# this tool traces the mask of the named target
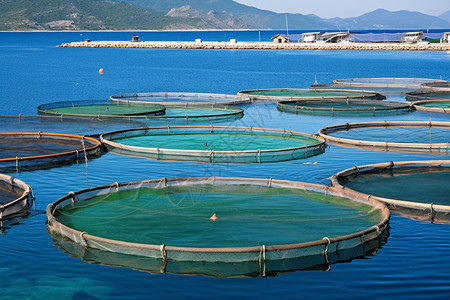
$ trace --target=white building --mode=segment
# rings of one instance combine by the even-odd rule
[[[302,36],[302,42],[305,43],[313,43],[315,42],[320,38],[321,34],[320,32],[311,32],[307,33],[303,33]]]
[[[444,43],[450,43],[450,32],[444,32],[441,38],[441,41],[439,42]]]
[[[346,32],[329,32],[331,33],[326,33],[322,34],[318,40],[317,39],[316,43],[334,43],[349,42],[349,37],[350,33]]]
[[[414,43],[421,42],[423,37],[423,32],[407,32],[403,33],[401,40],[405,43]]]

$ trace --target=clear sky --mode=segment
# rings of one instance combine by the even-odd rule
[[[404,10],[417,11],[436,16],[450,10],[450,0],[371,0],[343,0],[339,1],[335,0],[250,0],[234,0],[237,2],[247,5],[282,13],[287,12],[294,13],[309,14],[313,13],[323,18],[342,17],[342,18],[351,17],[356,17],[362,14],[381,8],[391,11]]]

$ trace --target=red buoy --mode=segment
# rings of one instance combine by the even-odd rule
[[[215,213],[209,218],[213,221],[216,221],[218,218]]]
[[[104,73],[104,69],[102,68],[99,69],[99,74],[103,74]]]

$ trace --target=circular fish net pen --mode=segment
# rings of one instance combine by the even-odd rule
[[[278,111],[300,114],[316,115],[335,116],[368,116],[391,115],[401,114],[410,112],[412,108],[411,104],[407,103],[385,101],[363,100],[301,100],[299,101],[281,101],[277,103],[277,107]]]
[[[66,134],[14,132],[8,133],[2,132],[0,135],[0,170],[19,170],[31,168],[46,168],[61,164],[79,162],[87,162],[87,158],[91,156],[99,155],[101,143],[98,140],[88,137]]]
[[[417,91],[411,92],[406,94],[406,99],[411,101],[426,100],[445,100],[450,101],[450,90],[444,91],[446,90],[434,90],[430,91]]]
[[[333,80],[334,84],[351,86],[366,87],[399,87],[422,86],[426,84],[442,83],[446,81],[437,79],[418,78],[350,78],[346,79],[339,79]]]
[[[429,87],[435,89],[450,89],[450,82],[448,81],[441,81],[437,82],[427,83],[423,84],[424,86]]]
[[[0,227],[3,227],[2,224],[3,221],[10,218],[21,215],[27,212],[30,207],[32,207],[34,199],[32,195],[32,191],[29,185],[22,181],[16,178],[2,174],[0,174]]]
[[[242,118],[244,113],[242,109],[236,107],[232,107],[215,105],[212,107],[205,104],[192,106],[183,105],[166,107],[160,104],[144,103],[130,103],[117,101],[99,100],[94,101],[68,101],[45,104],[38,107],[39,114],[45,114],[61,116],[82,117],[104,119],[112,118],[117,119],[126,119],[131,121],[142,122],[146,125],[150,121],[162,121],[166,123],[171,123],[179,121],[188,124],[195,121],[210,122],[217,122],[228,121]]]
[[[429,219],[433,222],[450,222],[450,200],[449,196],[450,192],[450,160],[442,161],[417,161],[391,162],[360,166],[345,170],[333,176],[332,179],[333,186],[356,191],[362,193],[366,196],[384,203],[393,211],[402,215],[418,219]]]
[[[42,114],[61,115],[66,116],[89,117],[96,116],[104,118],[109,117],[134,116],[142,116],[146,115],[150,116],[155,115],[164,115],[166,109],[163,105],[157,104],[140,105],[126,104],[104,100],[83,100],[79,101],[64,101],[45,104],[38,106],[38,113]]]
[[[240,91],[237,95],[242,96],[246,96],[253,100],[274,100],[279,101],[280,99],[291,100],[314,100],[337,99],[366,99],[383,100],[385,97],[375,92],[355,90],[342,90],[338,89],[334,90],[330,89],[294,89],[284,88],[282,89],[264,89]]]
[[[263,275],[272,268],[271,262],[291,261],[302,257],[307,264],[329,264],[329,257],[337,258],[340,252],[354,249],[371,241],[377,242],[380,235],[387,230],[390,215],[386,206],[375,200],[361,197],[357,193],[331,187],[299,182],[269,179],[233,178],[208,177],[202,178],[162,179],[107,185],[70,193],[47,206],[48,227],[50,234],[68,239],[84,247],[120,254],[155,259],[151,265],[158,265],[161,272],[206,274],[200,271],[216,262],[215,271],[217,276],[236,276],[240,274],[259,273]],[[216,268],[229,265],[221,271]],[[230,270],[237,267],[242,269]]]
[[[216,106],[212,107],[201,105],[187,107],[183,106],[171,106],[166,109],[165,115],[155,116],[139,116],[133,119],[150,124],[157,122],[169,124],[177,123],[188,124],[195,122],[218,122],[231,121],[242,118],[245,112],[241,108],[225,106]]]
[[[319,130],[319,135],[328,142],[333,144],[350,147],[373,150],[386,151],[407,152],[441,154],[448,155],[450,150],[450,143],[449,139],[450,127],[450,122],[386,122],[350,123],[325,127]]]
[[[432,84],[442,84],[447,81],[437,79],[415,78],[351,78],[347,79],[334,79],[332,84],[316,84],[311,86],[311,88],[316,89],[367,89],[384,94],[402,94],[410,91],[423,90],[429,90]]]
[[[109,150],[120,154],[143,157],[159,160],[190,161],[209,163],[257,163],[274,162],[306,158],[325,152],[325,143],[316,136],[299,132],[283,130],[262,128],[222,126],[165,126],[163,127],[152,127],[118,131],[104,134],[100,136],[102,142]]]
[[[416,110],[428,112],[445,113],[450,113],[450,97],[447,102],[447,100],[435,100],[417,101],[413,102],[413,105]]]
[[[224,94],[202,93],[193,93],[171,92],[150,92],[146,93],[128,93],[118,94],[110,96],[110,100],[114,102],[118,102],[130,104],[157,103],[167,107],[174,106],[186,106],[184,107],[203,105],[209,105],[209,107],[229,105],[236,105],[240,104],[251,103],[251,99],[249,97]]]

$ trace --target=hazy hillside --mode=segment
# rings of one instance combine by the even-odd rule
[[[202,17],[207,19],[207,15],[226,15],[228,20],[232,19],[238,24],[242,24],[241,28],[264,29],[286,29],[286,14],[281,14],[244,5],[231,0],[120,0],[127,2],[149,9],[162,12],[167,13],[173,9],[178,9],[181,7],[189,6],[193,9],[203,13]],[[316,17],[312,17],[300,14],[287,14],[289,27],[297,29],[335,29],[336,27],[326,21]],[[228,25],[225,23],[223,25],[225,29]]]
[[[450,10],[438,17],[431,16],[418,12],[402,11],[392,12],[381,9],[353,18],[343,18],[322,19],[316,15],[288,14],[281,14],[240,4],[232,0],[0,0],[0,30],[111,30],[182,29],[273,29],[286,30],[286,15],[290,29],[307,30],[349,30],[394,29],[407,30],[433,28],[438,29],[450,29]]]
[[[450,10],[449,10],[444,13],[438,16],[439,18],[444,20],[448,22],[450,22]],[[450,29],[449,27],[448,29]]]
[[[401,11],[392,12],[382,9],[378,9],[372,12],[364,14],[358,17],[342,19],[338,18],[328,20],[343,30],[352,29],[354,30],[375,29],[410,29],[443,28],[450,28],[450,23],[440,18],[424,14],[419,12]]]
[[[111,30],[130,29],[160,29],[173,27],[182,28],[195,28],[195,23],[199,20],[191,19],[166,17],[162,12],[152,12],[137,6],[127,3],[102,0],[0,0],[0,30],[76,30],[81,29],[90,30],[113,29]]]

